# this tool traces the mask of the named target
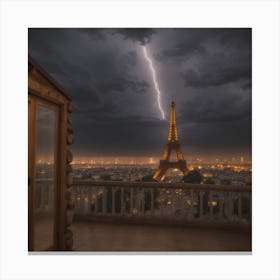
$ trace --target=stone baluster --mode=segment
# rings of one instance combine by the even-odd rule
[[[203,203],[204,191],[201,191],[200,189],[199,194],[200,205],[199,214],[199,219],[202,220],[203,218]]]
[[[130,214],[133,214],[133,188],[130,188]]]
[[[83,212],[84,208],[84,197],[83,193],[84,193],[82,189],[81,188],[80,197],[80,211]]]
[[[112,187],[112,215],[116,214],[115,213],[115,196],[116,188],[114,187]]]
[[[143,217],[145,214],[145,190],[146,189],[142,188],[141,193],[141,213]]]
[[[222,221],[223,220],[223,216],[224,200],[224,194],[225,193],[221,192],[219,194],[219,221]]]
[[[121,187],[121,215],[124,215],[125,211],[124,196],[124,189],[125,188]]]
[[[153,216],[154,212],[154,189],[152,189],[154,188],[150,189],[151,195],[151,213]]]
[[[78,201],[77,208],[79,209],[77,209],[80,214],[81,210],[81,195],[80,186],[79,189],[77,196],[78,194],[78,199],[77,197]]]
[[[252,220],[252,197],[250,193],[249,206],[249,212],[248,223],[251,224]]]
[[[81,198],[82,196],[81,202],[82,212],[85,213],[86,209],[86,194],[85,190],[86,186],[85,186],[82,191]]]
[[[231,191],[228,195],[228,218],[231,223],[233,219],[233,196]]]
[[[81,193],[81,197],[80,201],[81,207],[81,212],[84,213],[85,211],[85,199],[84,190],[82,190]]]
[[[43,200],[43,188],[41,184],[38,186],[37,192],[38,196],[37,194],[38,200],[38,205],[37,210],[41,210],[39,211],[43,210],[43,205],[44,207]]]
[[[241,193],[238,193],[238,218],[239,222],[242,222],[242,197]]]
[[[78,207],[78,202],[77,198],[78,196],[77,191],[77,187],[75,187],[77,186],[73,187],[74,192],[73,199],[74,197],[73,203],[74,201],[74,208],[76,212]]]
[[[44,184],[40,184],[40,188],[39,186],[40,190],[40,210],[43,210],[44,211],[46,207],[45,202],[45,196],[44,198],[45,194],[45,186]]]
[[[190,192],[191,200],[190,215],[190,221],[193,221],[194,217],[194,190],[191,190]]]
[[[107,191],[104,187],[103,189],[102,200],[102,214],[106,215],[107,213]]]
[[[93,200],[92,196],[93,192],[91,187],[89,187],[88,196],[88,214],[91,214],[93,202]]]
[[[171,192],[171,196],[170,194],[169,199],[171,199],[171,215],[173,216],[175,215],[176,207],[175,208],[176,195],[175,190],[170,190]]]
[[[72,203],[74,204],[74,208],[77,208],[77,200],[76,187],[73,186],[72,189]]]
[[[99,191],[97,187],[95,190],[95,195],[94,210],[94,214],[98,214],[98,204],[99,200],[98,193]]]
[[[210,219],[212,222],[213,218],[213,207],[212,203],[213,199],[213,193],[211,190],[209,193],[209,198],[208,203],[210,211]]]
[[[85,210],[86,214],[90,214],[90,196],[91,198],[90,193],[90,189],[89,187],[85,196]]]

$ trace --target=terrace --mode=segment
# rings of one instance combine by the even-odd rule
[[[127,182],[98,181],[74,181],[72,188],[72,197],[75,207],[73,218],[72,230],[74,234],[74,244],[73,249],[77,251],[251,251],[251,186],[199,185],[180,183]],[[72,215],[73,211],[67,214]]]
[[[74,211],[67,211],[68,221],[73,221],[71,226],[74,236],[73,250],[98,252],[103,251],[225,251],[251,251],[251,186],[204,185],[200,184],[136,182],[87,181],[74,181],[72,187],[72,195],[71,199],[74,205]],[[42,190],[37,193],[42,195],[36,198],[36,213],[41,215],[41,222],[47,208],[48,200],[46,196],[49,187],[52,183],[47,179],[39,179],[36,186]],[[44,229],[44,221],[37,226],[40,233],[48,232]],[[39,240],[43,249],[44,246],[44,235]]]

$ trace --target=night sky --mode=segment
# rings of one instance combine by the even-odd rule
[[[251,156],[251,130],[252,114],[251,110],[252,94],[251,71],[251,29],[230,29],[226,28],[212,29],[187,29],[29,29],[29,54],[61,84],[72,97],[74,102],[73,125],[75,136],[74,153],[75,157],[84,156],[151,156],[160,157],[167,142],[169,113],[171,100],[175,100],[179,137],[185,157],[192,156]],[[158,107],[155,90],[149,66],[142,53],[144,44],[154,63],[162,96],[162,105],[167,118],[163,121]]]

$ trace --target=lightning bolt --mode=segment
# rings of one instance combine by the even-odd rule
[[[162,108],[161,103],[161,93],[158,85],[156,73],[154,68],[153,63],[147,52],[146,47],[147,46],[142,46],[143,50],[144,56],[149,64],[152,75],[153,80],[155,89],[157,94],[157,101],[159,110],[161,113],[163,121],[165,118],[165,114]]]

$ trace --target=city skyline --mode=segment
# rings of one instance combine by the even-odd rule
[[[136,157],[145,156],[160,159],[168,134],[168,123],[170,103],[172,99],[176,101],[179,138],[187,161],[193,157],[217,158],[224,157],[230,158],[237,157],[251,158],[251,29],[242,28],[231,29],[101,29],[33,29],[29,30],[29,54],[37,60],[72,96],[74,101],[73,124],[75,135],[74,154],[76,158],[89,157]],[[161,95],[162,107],[166,117],[162,119],[158,106],[154,80],[151,75],[151,70],[143,54],[144,45],[154,66]]]
[[[149,164],[157,166],[158,164],[158,157],[75,157],[72,164],[90,164],[92,165],[97,164]],[[209,164],[213,163],[218,164],[238,164],[243,165],[252,164],[251,158],[242,156],[238,157],[233,157],[229,158],[223,157],[215,157],[209,158],[201,157],[203,158],[197,157],[189,157],[188,164]],[[48,164],[53,163],[53,160],[47,158],[39,158],[37,161],[38,164]]]

